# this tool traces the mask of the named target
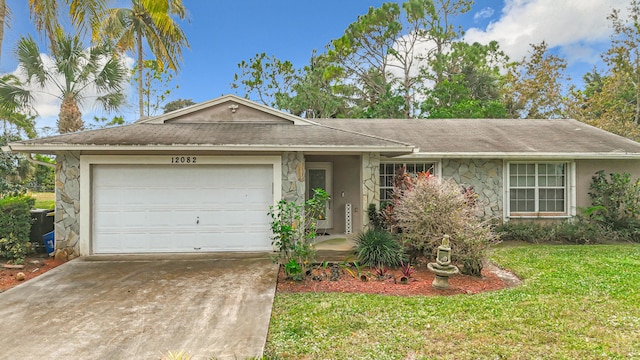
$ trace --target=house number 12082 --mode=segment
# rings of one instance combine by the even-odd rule
[[[196,157],[194,156],[175,156],[171,157],[171,163],[174,164],[195,164],[196,162]]]

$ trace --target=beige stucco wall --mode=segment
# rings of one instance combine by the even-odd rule
[[[240,105],[232,101],[220,104],[212,107],[208,107],[168,121],[168,123],[195,123],[193,122],[206,123],[225,122],[256,123],[291,124],[291,122],[278,116],[246,106]]]
[[[598,170],[604,170],[607,175],[611,173],[630,173],[633,179],[640,178],[640,160],[578,160],[575,162],[576,170],[576,202],[578,209],[578,213],[580,213],[580,208],[586,208],[591,206],[591,200],[588,193],[592,178]]]
[[[308,155],[304,158],[306,163],[315,162],[327,162],[332,163],[332,169],[333,179],[332,181],[331,208],[333,219],[333,226],[328,233],[333,234],[340,234],[345,232],[345,207],[347,203],[351,203],[353,212],[352,222],[353,228],[353,232],[356,233],[362,228],[362,210],[360,203],[360,178],[359,174],[360,162],[360,156],[356,155],[343,155],[339,156],[321,155]]]

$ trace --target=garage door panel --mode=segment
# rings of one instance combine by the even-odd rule
[[[271,165],[231,165],[173,166],[149,165],[145,166],[129,165],[94,165],[92,174],[93,210],[93,252],[98,253],[189,252],[200,251],[266,251],[271,250],[268,208],[273,202],[272,188],[273,170]]]

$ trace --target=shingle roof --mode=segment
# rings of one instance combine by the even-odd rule
[[[323,119],[317,121],[323,124],[369,134],[412,144],[419,148],[419,153],[445,154],[450,153],[503,153],[590,154],[634,154],[640,157],[640,143],[605,131],[575,120],[524,120],[502,119],[335,119]]]
[[[94,130],[18,142],[9,144],[10,150],[29,152],[53,152],[65,150],[124,151],[150,150],[273,151],[295,150],[300,151],[348,151],[352,152],[369,151],[392,155],[447,157],[487,157],[498,158],[521,157],[624,158],[640,159],[640,143],[607,132],[574,120],[457,119],[321,119],[310,121],[231,95],[226,95],[216,99],[128,125],[106,129]]]
[[[295,147],[303,148],[308,147],[318,148],[322,147],[353,148],[376,148],[382,151],[388,148],[396,151],[411,152],[413,148],[411,145],[370,135],[319,125],[298,126],[286,124],[225,123],[163,124],[134,123],[134,124],[104,129],[80,132],[19,142],[26,146],[41,147],[46,145],[53,146],[67,145],[73,147],[94,146],[98,147],[111,146],[173,146],[186,145],[218,147],[222,146],[269,147],[276,149]]]

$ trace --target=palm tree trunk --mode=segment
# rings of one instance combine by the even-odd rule
[[[82,114],[75,100],[71,96],[66,96],[63,100],[61,105],[58,122],[58,129],[60,134],[68,133],[77,131],[82,129],[84,125],[82,118]]]
[[[139,31],[137,35],[138,59],[138,83],[139,105],[139,117],[142,118],[146,115],[144,113],[143,90],[143,54],[142,39],[142,35]]]

